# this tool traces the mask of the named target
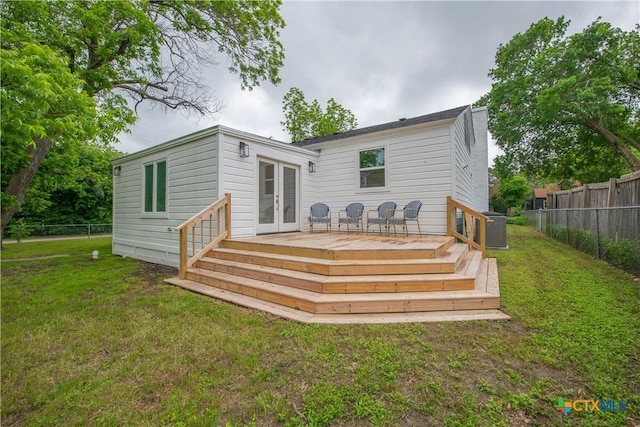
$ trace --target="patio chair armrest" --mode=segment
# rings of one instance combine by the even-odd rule
[[[373,209],[375,210],[368,210],[367,213],[367,219],[368,221],[370,217],[370,213],[375,212],[377,215],[378,210],[377,212],[377,209]]]

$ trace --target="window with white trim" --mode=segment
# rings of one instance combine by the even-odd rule
[[[167,185],[166,160],[149,163],[144,165],[143,202],[143,209],[144,213],[162,213],[166,212],[166,193]]]
[[[385,187],[386,183],[385,172],[385,148],[374,148],[376,149],[363,150],[359,152],[359,174],[360,188]]]

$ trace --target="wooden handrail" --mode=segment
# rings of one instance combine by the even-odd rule
[[[179,277],[186,280],[187,270],[192,266],[208,252],[219,244],[223,240],[231,237],[231,193],[226,193],[225,195],[176,228],[180,233],[180,260]],[[224,231],[222,228],[222,218],[224,215]],[[191,251],[189,251],[189,240],[191,240]],[[209,223],[207,230],[205,228],[205,222]],[[214,222],[217,224],[214,228]],[[208,230],[208,234],[204,232]]]
[[[455,200],[451,196],[447,196],[447,235],[455,237],[468,244],[473,248],[481,251],[483,258],[486,257],[486,223],[492,220],[484,215]],[[459,209],[462,213],[462,233],[458,232],[457,227],[457,212]],[[478,242],[475,241],[475,224],[476,220],[478,224],[479,230]]]

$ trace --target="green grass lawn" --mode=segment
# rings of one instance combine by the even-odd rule
[[[440,425],[444,426],[557,425],[632,426],[640,424],[640,285],[634,278],[609,265],[522,226],[508,226],[509,250],[489,252],[498,259],[503,310],[512,317],[512,321],[384,325],[303,325],[201,296],[163,283],[162,279],[175,275],[175,270],[110,255],[110,238],[5,245],[2,255],[1,312],[1,425],[165,425],[169,426],[252,425],[316,426],[329,425]],[[571,412],[566,416],[553,408],[559,400],[625,400],[626,412]],[[69,256],[36,260],[20,259],[63,254]],[[93,249],[100,251],[100,260],[90,260]]]

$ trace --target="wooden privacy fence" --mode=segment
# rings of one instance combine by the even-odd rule
[[[632,240],[640,238],[640,206],[625,206],[627,207],[559,209],[529,211],[523,212],[523,216],[527,217],[531,225],[537,228],[539,232],[544,232],[550,227],[562,227],[567,234],[569,229],[576,229],[587,230],[593,233],[596,239],[606,238],[616,241],[623,239]]]
[[[600,183],[586,184],[581,187],[570,190],[560,191],[556,192],[549,196],[547,205],[552,209],[596,208],[630,206],[636,206],[640,205],[640,170],[619,178],[611,178],[609,182]]]
[[[208,252],[215,247],[223,240],[231,237],[231,194],[227,192],[224,196],[176,228],[180,233],[180,263],[179,276],[182,280],[186,278],[187,269],[192,266]]]
[[[530,225],[537,228],[539,232],[544,233],[553,238],[564,242],[578,249],[591,254],[596,257],[604,259],[621,268],[633,274],[640,275],[640,206],[621,206],[617,207],[534,210],[536,211],[523,211],[522,215],[528,219]]]
[[[473,248],[481,251],[484,259],[486,255],[486,225],[487,221],[491,221],[488,217],[468,207],[448,196],[447,197],[447,234],[457,238],[465,243],[469,244]]]

